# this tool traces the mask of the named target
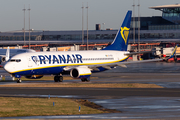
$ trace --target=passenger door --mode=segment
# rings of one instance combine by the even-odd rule
[[[32,67],[32,61],[30,57],[28,55],[27,57],[28,63],[28,67]]]

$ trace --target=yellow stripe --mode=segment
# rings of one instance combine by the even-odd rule
[[[28,69],[21,70],[13,72],[10,73],[12,74],[18,72],[32,70],[33,69],[33,70],[47,68],[55,67],[68,66],[72,66],[85,65],[97,65],[104,64],[113,63],[120,62],[128,58],[130,56],[128,56],[123,59],[115,61],[108,62],[94,63],[87,63],[73,64],[69,64],[57,65],[51,66],[41,67]]]
[[[88,73],[84,74],[80,74],[80,76],[85,75],[91,75],[91,73]]]

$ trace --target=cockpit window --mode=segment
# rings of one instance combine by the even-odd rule
[[[20,62],[22,60],[20,59],[11,59],[10,62]]]
[[[15,62],[16,60],[15,59],[11,59],[10,62]]]
[[[16,59],[16,62],[21,62],[21,59]]]

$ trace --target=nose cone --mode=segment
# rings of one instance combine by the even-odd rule
[[[4,66],[4,69],[8,72],[10,73],[12,70],[12,65],[9,65],[11,64],[7,62]]]

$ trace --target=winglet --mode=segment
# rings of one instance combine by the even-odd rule
[[[178,47],[178,44],[177,44],[174,49],[170,57],[165,60],[167,60],[174,57],[175,54]]]
[[[9,59],[9,54],[10,56],[9,50],[10,52],[9,47],[9,45],[6,52],[6,59],[4,60],[8,61]]]

